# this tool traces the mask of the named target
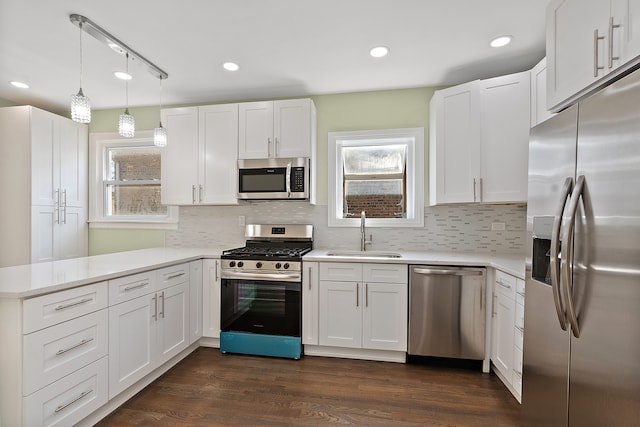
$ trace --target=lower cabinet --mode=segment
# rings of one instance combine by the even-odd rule
[[[189,292],[189,311],[190,315],[189,320],[189,344],[191,344],[198,340],[202,335],[203,321],[203,261],[201,260],[191,261],[189,265],[190,269]]]
[[[319,262],[305,262],[303,264],[302,291],[302,344],[309,345],[318,345],[318,333],[319,287],[319,278],[318,274]]]
[[[407,266],[397,264],[319,263],[318,345],[325,346],[357,348],[377,350],[407,351],[407,317],[408,303]]]
[[[220,260],[206,259],[201,262],[203,262],[203,288],[201,304],[203,306],[202,317],[203,324],[202,329],[202,336],[206,338],[220,339],[220,292],[221,288],[220,267]]]

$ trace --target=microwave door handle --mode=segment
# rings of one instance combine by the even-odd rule
[[[290,198],[291,196],[291,169],[292,165],[290,161],[287,165],[286,174],[286,185],[287,197]]]

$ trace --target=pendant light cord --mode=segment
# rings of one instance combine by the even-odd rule
[[[80,35],[79,36],[80,56],[79,54],[80,60],[80,82],[79,86],[80,88],[80,92],[82,92],[83,71],[83,60],[82,39],[82,31],[83,33],[82,26],[82,22],[79,22]]]
[[[126,103],[125,114],[129,114],[128,109],[128,77],[126,81],[125,79],[125,93]],[[126,53],[126,72],[128,76],[129,74],[129,55],[130,54]]]
[[[160,114],[161,116],[162,104],[162,83],[163,79],[161,75],[159,78],[160,82],[159,101]],[[160,118],[159,125],[159,127],[162,128],[162,123]]]

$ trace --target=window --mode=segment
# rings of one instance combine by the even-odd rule
[[[358,226],[361,211],[365,211],[367,218],[367,226],[396,226],[418,227],[424,224],[423,212],[424,186],[424,129],[420,128],[366,131],[344,132],[329,132],[329,226]]]
[[[166,228],[167,224],[175,225],[177,221],[177,208],[161,205],[161,183],[162,149],[154,146],[152,135],[146,136],[144,132],[139,132],[144,136],[136,138],[123,138],[113,134],[91,134],[92,176],[96,177],[90,193],[91,217],[92,227],[122,226],[128,223],[134,224],[137,229],[144,223],[160,228]]]

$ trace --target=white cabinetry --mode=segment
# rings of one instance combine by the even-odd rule
[[[620,75],[637,63],[640,52],[640,33],[635,31],[640,23],[640,0],[554,0],[547,7],[547,36],[546,47],[548,66],[548,80],[547,99],[549,110],[559,111],[596,89],[607,80]]]
[[[12,201],[1,205],[0,210],[3,219],[0,228],[4,243],[0,246],[0,267],[84,256],[87,254],[87,240],[88,128],[63,117],[29,106],[0,108],[0,179],[7,184],[0,191],[0,198]]]
[[[203,260],[197,260],[190,263],[189,285],[189,297],[190,301],[189,306],[189,311],[190,315],[189,322],[189,343],[191,344],[197,341],[202,336],[203,320]]]
[[[219,260],[204,259],[203,262],[203,321],[202,336],[206,338],[212,338],[216,340],[211,345],[219,348],[220,328],[220,297],[221,293],[220,262]]]
[[[527,192],[528,143],[530,123],[530,72],[518,73],[464,84],[435,92],[430,105],[430,205],[453,203],[466,203],[481,202],[486,203],[527,202]]]
[[[319,298],[319,264],[316,262],[305,262],[303,264],[302,299],[302,344],[314,345],[318,345],[318,312],[319,308],[318,304]]]
[[[524,281],[500,271],[495,271],[495,279],[493,287],[492,316],[492,334],[491,359],[496,373],[519,402],[521,398],[522,376],[522,344],[524,329]]]
[[[530,70],[531,76],[531,128],[545,121],[553,115],[547,108],[547,104],[546,100],[547,94],[547,74],[546,57]]]
[[[398,264],[320,263],[319,268],[319,345],[324,346],[343,347],[407,352],[407,266]]]
[[[312,99],[294,99],[288,100],[253,102],[239,104],[239,128],[238,159],[260,159],[274,157],[314,157],[316,112]]]
[[[168,131],[168,142],[163,154],[162,183],[161,195],[163,204],[185,205],[198,204],[236,204],[237,176],[238,104],[223,104],[206,106],[162,109],[162,120]]]

